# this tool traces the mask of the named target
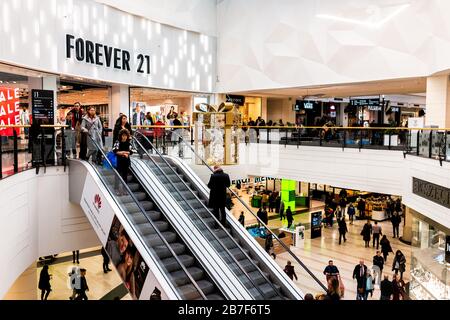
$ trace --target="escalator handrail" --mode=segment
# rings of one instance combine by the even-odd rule
[[[280,240],[276,234],[256,215],[251,209],[231,188],[227,188],[238,200],[247,210],[249,212],[257,219],[258,223],[262,225],[265,229],[269,231],[272,235],[283,247],[300,266],[317,282],[324,291],[327,291],[327,287],[312,273],[309,269],[290,249],[284,242]],[[181,142],[188,147],[195,156],[200,159],[204,166],[205,166],[213,173],[215,172],[211,168],[199,154],[185,141],[181,135],[173,131],[172,134],[176,134]]]
[[[167,161],[162,155],[153,145],[147,137],[137,130],[136,130],[134,134],[138,133],[143,137],[156,152],[158,155],[172,171],[180,180],[191,194],[198,200],[207,212],[209,212],[211,216],[215,221],[216,223],[226,234],[239,249],[250,262],[261,274],[264,278],[273,288],[276,293],[281,296],[280,292],[276,288],[273,284],[264,274],[252,260],[248,255],[240,246],[236,241],[228,232],[224,227],[211,212],[206,206],[189,187],[183,179],[178,174],[175,170]],[[174,184],[167,176],[158,164],[153,160],[151,156],[148,152],[142,145],[136,137],[135,137],[134,141],[137,142],[142,149],[149,158],[155,165],[165,178],[180,195],[192,211],[213,236],[224,250],[225,250],[239,268],[246,276],[250,281],[253,286],[257,289],[263,298],[265,297],[263,292],[241,265],[225,245],[223,244],[215,233],[203,220],[193,207],[189,203],[178,191]]]
[[[131,190],[128,185],[114,167],[106,155],[103,150],[95,140],[94,141],[89,133],[89,137],[103,157],[111,168],[115,175],[115,178],[119,178],[120,182],[125,186],[126,190],[129,194],[142,213],[146,219],[152,226],[156,233],[185,273],[191,282],[198,291],[204,300],[208,300],[206,296],[201,289],[197,283],[192,277],[178,257],[170,245],[153,222],[146,214],[146,212],[139,201]],[[125,215],[126,219],[129,221],[130,225],[133,225],[126,214]],[[146,247],[149,247],[142,238],[141,241],[144,243]],[[141,238],[136,230],[135,229],[137,235]],[[157,259],[161,260],[160,258]],[[176,286],[173,287],[177,288]],[[115,197],[112,198],[115,199]],[[103,179],[103,178],[99,175]]]

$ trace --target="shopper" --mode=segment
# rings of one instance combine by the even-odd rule
[[[245,226],[245,218],[244,213],[245,212],[241,211],[238,221],[244,228]]]
[[[52,291],[51,288],[50,282],[51,276],[48,271],[49,268],[48,265],[44,265],[40,273],[38,287],[41,291],[41,300],[47,300],[50,293]]]
[[[214,166],[214,172],[211,176],[209,181],[208,186],[210,190],[209,203],[209,207],[213,208],[213,212],[216,217],[221,223],[224,227],[226,224],[226,213],[225,209],[227,193],[227,188],[230,187],[231,182],[228,174],[224,173],[223,169],[219,166]]]
[[[372,268],[373,270],[373,275],[374,279],[378,285],[380,285],[382,273],[384,265],[384,258],[381,256],[381,252],[378,250],[377,249],[376,254],[373,258],[373,264]]]
[[[274,251],[273,244],[273,240],[272,235],[269,230],[266,230],[265,247],[266,252],[270,255],[273,256],[274,259],[276,259],[276,255]]]
[[[89,136],[87,139],[87,143],[86,145],[88,150],[86,156],[84,160],[88,160],[92,155],[92,160],[96,161],[97,157],[98,147],[103,149],[102,138],[102,126],[100,118],[96,116],[96,112],[94,107],[91,106],[87,108],[87,115],[83,117],[81,128],[81,131]]]
[[[122,129],[119,133],[119,140],[115,141],[114,145],[113,150],[117,157],[117,170],[120,175],[125,183],[127,183],[128,172],[130,165],[130,157],[132,153],[132,149],[130,141],[130,132],[126,129]],[[116,179],[115,189],[118,196],[126,195],[128,193],[123,189],[124,187],[121,183],[118,189],[118,180]]]
[[[356,300],[364,300],[365,297],[366,283],[367,266],[364,264],[364,260],[360,260],[359,264],[355,266],[352,278],[357,280],[357,295]]]
[[[75,261],[78,265],[80,263],[79,260],[79,254],[80,254],[79,250],[74,250],[76,251],[72,251],[73,260],[73,264],[75,264]]]
[[[367,270],[366,279],[366,285],[364,294],[365,294],[364,300],[367,300],[370,293],[371,298],[372,296],[373,298],[373,293],[374,287],[373,282],[373,278],[371,274],[370,270]]]
[[[394,211],[398,213],[400,216],[400,214],[402,211],[402,204],[400,198],[397,198],[395,202],[395,207]]]
[[[329,260],[328,265],[329,266],[326,266],[323,272],[324,276],[325,274],[326,276],[327,283],[332,278],[338,279],[340,274],[338,268],[333,264],[333,260]]]
[[[77,267],[72,267],[72,271],[68,274],[69,276],[69,281],[70,287],[72,290],[72,294],[69,298],[70,300],[74,300],[76,296],[77,290],[80,289],[80,269]]]
[[[287,228],[288,230],[291,226],[293,222],[293,215],[290,207],[289,205],[286,211],[286,216],[287,222],[288,224],[287,223]]]
[[[360,234],[361,235],[363,236],[363,239],[365,243],[365,247],[368,248],[369,246],[372,230],[372,226],[369,220],[367,220],[367,221],[364,225],[362,230]]]
[[[284,271],[288,276],[291,280],[298,280],[298,278],[295,272],[294,267],[293,265],[292,267],[291,261],[287,261],[287,263],[284,269]]]
[[[261,216],[262,218],[262,222],[266,225],[268,225],[268,213],[266,207],[264,206],[262,210]]]
[[[350,224],[352,225],[354,220],[355,210],[355,208],[352,203],[350,203],[348,208],[347,209],[347,213],[349,217]]]
[[[341,239],[345,240],[344,241],[344,243],[346,242],[346,238],[345,236],[348,231],[346,222],[344,217],[342,217],[338,222],[339,240],[339,246],[341,243]]]
[[[364,199],[360,198],[357,204],[357,208],[359,212],[360,216],[360,218],[364,219],[365,217],[365,213],[366,201],[365,203]]]
[[[80,278],[79,276],[80,281],[80,285],[79,289],[76,290],[77,294],[75,300],[88,300],[88,298],[86,294],[86,291],[89,291],[89,289],[86,278],[86,269],[82,268],[81,270],[80,268]]]
[[[102,246],[101,252],[103,259],[103,272],[106,273],[110,271],[112,271],[109,267],[110,259],[105,249]]]
[[[275,207],[276,200],[276,196],[275,192],[272,192],[269,198],[269,212],[273,213],[272,212],[274,211]]]
[[[384,262],[387,263],[387,258],[389,253],[394,251],[392,249],[390,242],[387,238],[386,235],[383,235],[381,240],[380,242],[381,250],[383,254]]]
[[[398,301],[402,297],[403,299],[404,293],[404,285],[403,280],[400,279],[398,275],[399,274],[395,274],[394,273],[392,282],[393,294],[393,298],[392,300]]]
[[[66,116],[65,123],[66,127],[64,129],[64,135],[65,143],[66,155],[67,157],[71,157],[71,152],[74,159],[77,157],[76,144],[76,132],[74,128],[72,126],[72,121],[73,113],[69,112],[68,112]]]
[[[324,300],[326,300],[337,301],[341,299],[341,295],[340,291],[339,282],[336,278],[330,278],[328,282],[327,281],[328,287],[326,296]]]
[[[403,280],[403,274],[406,268],[406,259],[403,253],[399,250],[397,250],[395,254],[392,267],[392,271],[394,271],[396,276],[400,271],[400,279]]]
[[[401,222],[401,218],[399,213],[398,212],[394,212],[391,218],[391,221],[393,229],[393,238],[399,237],[399,227]]]
[[[131,126],[126,115],[122,114],[119,118],[114,127],[113,134],[113,138],[112,143],[114,147],[115,142],[119,140],[119,134],[121,130],[126,129],[129,131],[130,135],[132,135],[132,131]]]
[[[285,219],[284,212],[285,207],[284,206],[284,202],[280,200],[279,213],[280,217],[280,221],[283,221],[281,220]]]
[[[372,228],[373,243],[373,247],[375,247],[375,241],[376,243],[376,248],[378,251],[379,247],[379,243],[380,237],[382,234],[382,229],[380,225],[379,227],[377,220],[376,222],[375,220],[374,225]]]
[[[382,280],[380,286],[380,300],[391,300],[391,297],[393,293],[393,285],[391,281],[389,281],[389,276],[385,274],[383,282]]]

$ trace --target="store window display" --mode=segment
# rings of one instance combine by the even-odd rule
[[[414,217],[412,226],[413,232],[412,244],[411,279],[409,293],[413,299],[422,300],[446,300],[450,299],[450,264],[446,262],[446,247],[450,241],[444,232],[440,230],[440,227],[432,225],[418,218]]]

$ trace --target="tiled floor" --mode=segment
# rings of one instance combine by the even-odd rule
[[[72,294],[72,290],[69,285],[69,272],[71,272],[73,266],[78,266],[87,270],[86,275],[86,279],[90,290],[87,293],[88,299],[97,300],[101,298],[122,283],[121,279],[115,270],[112,264],[109,265],[112,271],[105,274],[102,269],[103,259],[100,254],[94,256],[83,258],[80,257],[80,265],[72,264],[72,260],[65,262],[58,263],[58,260],[49,266],[49,272],[52,276],[51,284],[52,290],[48,298],[50,300],[68,300]],[[38,266],[37,271],[37,278],[39,281],[39,275],[42,268]],[[128,294],[121,300],[130,300],[131,296]],[[40,290],[38,293],[38,299],[40,299]],[[80,254],[86,251],[80,250]],[[57,257],[64,257],[64,254]]]
[[[344,299],[356,299],[356,280],[352,280],[353,269],[360,259],[364,259],[366,265],[370,268],[372,267],[372,259],[376,251],[375,247],[365,248],[360,232],[365,221],[356,221],[353,225],[348,225],[347,242],[338,245],[338,233],[336,224],[331,228],[322,228],[322,238],[310,239],[310,231],[306,232],[304,243],[304,248],[299,248],[291,247],[291,251],[302,261],[319,280],[326,284],[325,277],[322,272],[328,263],[328,260],[332,259],[338,268],[345,287],[345,294]],[[404,276],[404,281],[409,282],[409,271],[411,260],[411,248],[397,239],[392,239],[392,227],[390,222],[382,222],[381,225],[391,243],[394,252],[399,249],[404,253],[407,261],[407,267]],[[299,280],[295,282],[303,292],[310,292],[314,294],[318,293],[319,287],[305,271],[297,263],[293,263],[299,276]],[[287,260],[294,261],[288,252],[278,255],[276,260],[280,266],[284,268]],[[388,256],[387,263],[383,271],[392,280],[392,271],[393,253]],[[373,299],[379,299],[379,291],[377,285],[374,292]],[[403,231],[400,227],[400,235]]]

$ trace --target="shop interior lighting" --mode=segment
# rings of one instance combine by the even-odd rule
[[[405,4],[400,6],[388,15],[381,20],[377,22],[368,22],[363,20],[359,20],[350,18],[341,17],[333,15],[325,14],[317,14],[316,17],[318,18],[336,21],[354,24],[363,26],[371,28],[379,28],[410,6],[410,4]]]

